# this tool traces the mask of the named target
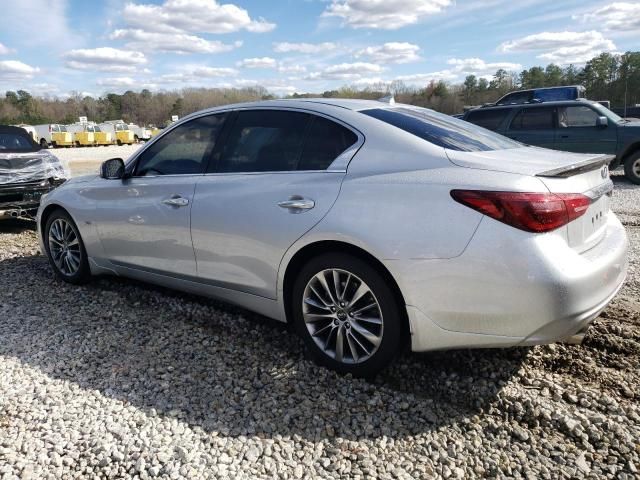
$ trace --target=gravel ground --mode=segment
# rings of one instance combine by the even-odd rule
[[[70,287],[55,279],[44,257],[39,254],[34,231],[27,222],[0,223],[0,479],[83,478],[432,478],[510,477],[543,478],[639,478],[640,460],[640,190],[617,175],[614,206],[627,226],[632,245],[630,277],[620,294],[591,328],[582,347],[562,344],[530,348],[406,354],[373,382],[342,377],[305,361],[299,341],[282,325],[247,312],[210,301],[125,280],[102,278],[85,287]]]

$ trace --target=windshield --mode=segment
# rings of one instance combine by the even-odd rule
[[[618,115],[601,104],[596,102],[595,102],[591,104],[594,108],[599,113],[602,115],[615,122],[618,122],[623,121],[622,117],[618,116]]]
[[[522,144],[478,126],[434,111],[418,107],[402,107],[385,109],[381,108],[360,111],[364,114],[370,116],[408,132],[433,144],[448,149],[462,151],[482,151],[497,150],[522,147]]]
[[[93,131],[96,132],[101,132],[100,127],[96,125],[97,126],[93,126]]]

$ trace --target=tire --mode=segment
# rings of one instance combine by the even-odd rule
[[[640,185],[640,151],[637,151],[629,156],[625,161],[624,166],[625,175],[628,180],[635,184]]]
[[[57,276],[65,282],[73,284],[85,284],[91,279],[91,275],[86,251],[78,229],[75,223],[66,211],[59,209],[51,213],[46,222],[43,236],[46,252],[49,262]],[[69,257],[66,262],[62,255]]]
[[[42,149],[47,149],[49,148],[49,144],[44,138],[39,141],[41,142],[39,142]]]
[[[76,140],[75,145],[77,148],[81,147],[81,145],[79,141],[77,141]]]
[[[118,139],[117,141],[117,145],[120,146],[122,146],[122,141]]]
[[[371,377],[390,364],[399,351],[402,343],[404,324],[399,304],[387,281],[377,270],[364,261],[354,256],[338,253],[327,253],[311,259],[301,270],[293,286],[291,310],[295,327],[311,357],[319,364],[343,374],[349,373],[357,377]],[[322,286],[321,275],[325,280],[327,286],[332,292],[330,297]],[[341,294],[335,289],[334,273],[336,271]],[[339,353],[338,338],[342,339],[342,354]],[[353,308],[349,309],[349,300],[355,300]],[[369,291],[358,299],[359,291]],[[340,303],[340,294],[345,301]]]
[[[138,136],[136,134],[134,137],[134,143],[140,143],[140,140]]]

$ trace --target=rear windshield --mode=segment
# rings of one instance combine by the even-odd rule
[[[371,109],[360,112],[401,129],[440,147],[460,151],[488,151],[522,147],[520,143],[465,121],[461,120],[423,108],[415,107],[398,107],[390,109]]]
[[[36,148],[33,142],[29,137],[28,134],[2,133],[0,131],[0,152],[4,152],[9,151],[13,152],[26,151],[34,151]]]

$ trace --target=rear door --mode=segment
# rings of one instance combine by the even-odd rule
[[[550,148],[555,148],[555,107],[531,106],[520,108],[514,115],[504,135],[528,145]]]
[[[210,172],[197,182],[192,215],[192,235],[199,277],[210,284],[274,299],[276,295],[277,275],[280,262],[289,247],[323,218],[337,198],[345,170],[330,168],[337,158],[353,155],[363,138],[351,129],[335,120],[297,110],[252,109],[238,111],[215,153]]]
[[[556,141],[556,148],[560,150],[582,153],[597,153],[616,154],[617,134],[616,125],[611,123],[606,126],[597,126],[596,122],[600,114],[589,105],[577,105],[573,106],[561,106],[557,108],[558,122]]]

